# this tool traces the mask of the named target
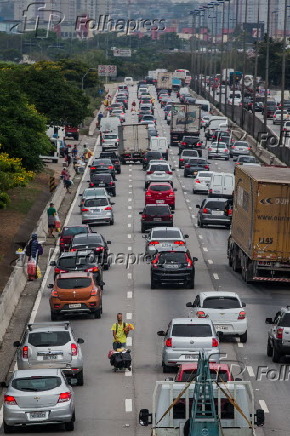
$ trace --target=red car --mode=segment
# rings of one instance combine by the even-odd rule
[[[217,380],[221,380],[226,382],[229,381],[233,381],[234,379],[231,373],[230,368],[228,364],[223,364],[209,363],[209,367],[212,379]],[[176,376],[175,381],[182,382],[188,382],[193,380],[196,376],[197,367],[197,363],[188,363],[179,365],[178,372]]]
[[[175,208],[175,194],[176,188],[172,188],[171,184],[167,182],[151,182],[145,193],[145,205],[150,204],[168,204],[173,211]]]
[[[87,225],[78,225],[74,226],[64,226],[59,236],[60,238],[60,252],[69,251],[70,245],[72,240],[76,234],[84,233],[85,234],[91,233],[91,228]]]

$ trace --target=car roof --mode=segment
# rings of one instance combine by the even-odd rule
[[[151,182],[149,186],[149,187],[152,186],[161,186],[159,185],[164,186],[168,186],[172,187],[172,185],[168,182]]]
[[[62,230],[67,229],[75,228],[78,227],[90,229],[89,228],[87,224],[77,224],[79,225],[75,224],[77,225],[65,226],[63,227]]]
[[[213,201],[214,202],[224,202],[228,200],[227,198],[221,198],[209,197],[205,199],[206,201],[206,203]]]
[[[33,372],[31,369],[27,370],[18,370],[14,371],[13,375],[13,379],[18,378],[25,378],[39,376],[62,376],[62,373],[60,369],[56,368],[54,369],[50,368],[48,369],[33,369]]]
[[[201,291],[203,292],[199,292],[200,297],[201,297],[204,299],[210,297],[234,297],[240,299],[240,298],[237,293],[228,291],[219,291],[218,293],[215,291]]]
[[[32,327],[31,329],[27,328],[28,333],[42,332],[59,331],[61,330],[65,331],[69,331],[71,334],[71,327],[69,323],[68,322],[66,323],[60,323],[52,324],[52,323],[46,326],[40,327]]]
[[[96,238],[101,238],[103,239],[102,235],[96,232],[92,233],[84,234],[76,234],[73,239],[73,241],[79,239],[84,239],[86,238],[88,240]]]
[[[173,318],[172,320],[172,324],[208,324],[212,325],[212,321],[208,318],[205,319],[201,318],[197,318],[193,317],[191,318]]]
[[[198,171],[196,178],[201,177],[211,177],[214,173],[213,171],[209,171],[201,170],[202,171]],[[204,176],[200,176],[201,172],[203,175]]]

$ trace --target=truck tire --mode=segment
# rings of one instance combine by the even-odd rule
[[[268,357],[272,357],[273,355],[273,348],[271,344],[269,339],[268,338],[267,347],[267,355]]]
[[[163,373],[167,373],[171,372],[171,367],[168,366],[163,363],[165,362],[162,362],[162,365]]]
[[[275,363],[279,363],[280,361],[281,355],[275,347],[274,345],[273,350],[272,361]]]

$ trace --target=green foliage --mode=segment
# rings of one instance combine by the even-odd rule
[[[10,202],[10,198],[8,194],[5,192],[0,192],[0,209],[4,209],[8,206]]]

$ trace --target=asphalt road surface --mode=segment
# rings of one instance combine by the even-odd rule
[[[115,224],[111,226],[100,225],[94,229],[112,241],[111,252],[117,257],[131,260],[130,266],[114,262],[110,270],[104,272],[103,314],[101,319],[89,319],[85,317],[70,318],[76,336],[86,340],[82,347],[85,361],[84,370],[84,386],[74,388],[76,395],[76,422],[74,434],[90,436],[141,436],[150,435],[150,428],[142,428],[138,422],[139,408],[152,408],[152,394],[156,380],[164,380],[161,364],[162,339],[156,335],[157,330],[164,329],[173,317],[187,316],[190,310],[185,307],[186,302],[193,301],[197,292],[205,290],[221,290],[236,291],[247,305],[248,323],[248,343],[242,344],[235,339],[222,341],[221,350],[228,355],[226,361],[239,361],[243,371],[243,378],[253,383],[257,408],[263,408],[266,412],[265,428],[258,434],[281,436],[289,435],[290,417],[287,411],[290,397],[289,381],[272,381],[264,377],[259,382],[257,376],[258,368],[267,366],[278,373],[280,368],[289,364],[290,358],[279,364],[273,364],[266,354],[267,327],[264,318],[273,316],[282,305],[289,303],[289,290],[284,285],[246,285],[239,274],[232,271],[228,265],[226,254],[226,247],[229,230],[216,227],[196,228],[196,206],[205,196],[192,194],[192,179],[183,177],[183,170],[178,170],[177,148],[170,148],[170,160],[175,168],[174,185],[177,189],[174,223],[189,235],[188,246],[192,255],[197,257],[195,290],[173,289],[166,288],[150,290],[150,266],[142,261],[142,257],[133,264],[133,255],[144,254],[144,240],[141,233],[139,212],[144,206],[144,174],[140,164],[122,166],[122,174],[117,176],[117,195],[114,201]],[[122,312],[124,320],[135,324],[135,330],[130,333],[127,345],[132,351],[132,371],[114,373],[107,356],[112,344],[111,326],[115,321],[117,312]],[[50,322],[49,291],[46,285],[36,312],[35,322]],[[157,127],[160,135],[170,135],[161,107],[156,102]],[[81,224],[77,195],[67,218],[67,225]],[[233,162],[211,160],[210,170],[232,172],[234,167]],[[66,434],[53,427],[38,428],[25,430],[25,434]],[[80,187],[80,193],[87,187],[89,178],[86,171]],[[130,91],[129,109],[133,98],[137,101],[135,85]],[[53,282],[53,267],[45,279],[47,284]],[[135,120],[135,116],[128,112],[127,121]],[[238,367],[233,371],[238,373]],[[152,94],[156,95],[153,87]]]

